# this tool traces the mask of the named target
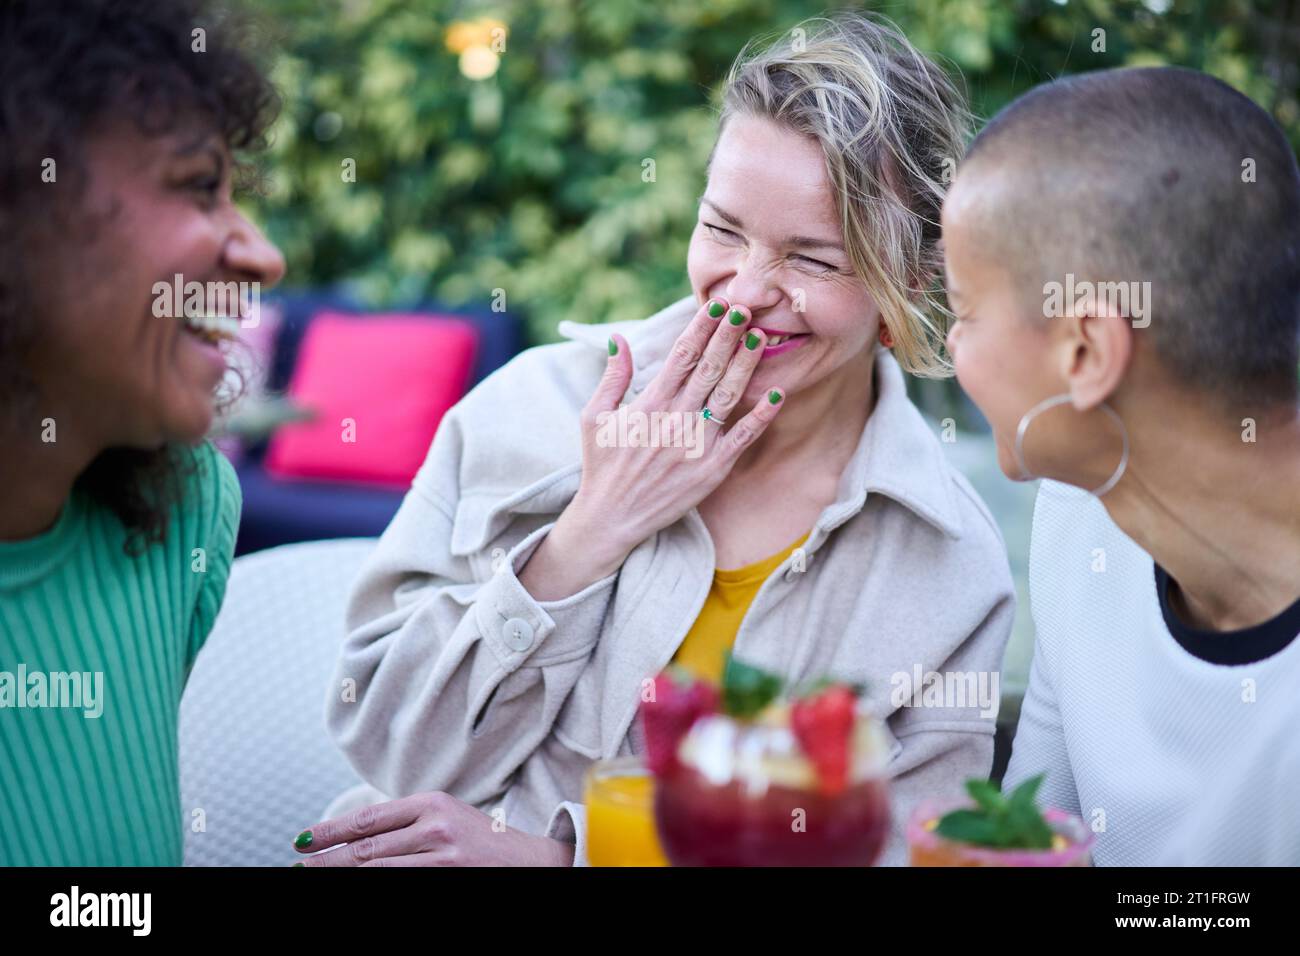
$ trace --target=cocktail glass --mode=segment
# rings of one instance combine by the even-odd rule
[[[678,750],[678,766],[655,782],[655,817],[662,846],[673,866],[868,866],[877,859],[889,832],[889,802],[885,771],[887,752],[876,720],[859,711],[852,738],[849,780],[841,791],[827,794],[820,785],[813,765],[802,752],[790,727],[788,708],[760,721],[743,721],[718,713],[700,718],[682,740]]]
[[[952,810],[974,805],[964,797],[944,800],[930,799],[919,804],[910,819],[907,834],[911,866],[972,867],[1041,867],[1090,866],[1095,835],[1080,818],[1057,809],[1048,809],[1043,812],[1044,819],[1053,832],[1053,846],[1049,849],[1002,849],[959,842],[941,836],[935,831],[940,818]]]

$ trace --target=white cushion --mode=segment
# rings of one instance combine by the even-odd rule
[[[234,561],[222,610],[192,672],[181,704],[180,731],[181,792],[185,817],[185,864],[199,866],[289,866],[298,859],[291,841],[304,828],[322,819],[324,809],[339,793],[360,781],[328,736],[324,724],[324,703],[343,636],[345,603],[355,574],[375,543],[369,538],[329,540],[286,545],[242,557]]]

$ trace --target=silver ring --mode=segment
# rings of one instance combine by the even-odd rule
[[[719,425],[727,425],[726,421],[717,417],[706,405],[700,410],[700,415],[703,420],[715,423]]]

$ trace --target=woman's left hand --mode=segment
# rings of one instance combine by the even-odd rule
[[[362,808],[348,815],[313,825],[294,841],[295,850],[308,855],[298,865],[322,867],[345,866],[565,866],[572,865],[573,845],[515,830],[445,792],[429,792]],[[323,847],[333,847],[323,852],[314,852]]]

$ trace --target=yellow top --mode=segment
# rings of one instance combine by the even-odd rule
[[[720,683],[726,653],[732,646],[742,620],[763,582],[788,556],[808,538],[810,531],[779,553],[750,565],[730,570],[716,569],[710,591],[697,619],[679,647],[673,660],[714,683]]]

